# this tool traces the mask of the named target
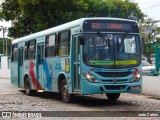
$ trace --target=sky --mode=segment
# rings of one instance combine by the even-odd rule
[[[11,22],[0,21],[0,28],[3,27],[8,27],[6,28],[11,27]],[[2,37],[3,35],[2,29],[0,32],[0,37]],[[7,32],[6,31],[4,35],[5,35],[5,38],[7,36]],[[0,0],[0,6],[1,4],[1,3],[5,0]]]
[[[138,3],[138,5],[144,14],[146,14],[149,18],[153,18],[155,20],[160,20],[160,13],[159,15],[160,11],[160,0],[131,0],[133,1],[137,3]],[[160,23],[157,24],[160,25]]]
[[[159,15],[160,11],[160,0],[131,0],[133,1],[137,3],[138,3],[138,5],[144,14],[145,14],[149,17],[154,19],[155,20],[160,20],[160,13]],[[10,27],[11,26],[11,22],[0,22],[0,26],[6,27]],[[2,37],[3,33],[2,35],[2,31],[0,31],[0,37]],[[5,34],[5,38],[7,35],[7,31]],[[160,22],[158,24],[160,27]]]
[[[11,22],[1,21],[0,22],[0,29],[3,25],[3,27],[7,27],[7,28],[11,27]],[[1,29],[0,34],[0,38],[2,38],[3,37],[3,33]],[[7,32],[8,34],[7,30],[4,34],[4,37],[8,37],[7,36]]]

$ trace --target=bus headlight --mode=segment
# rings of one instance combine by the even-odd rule
[[[137,82],[141,79],[142,75],[142,74],[138,72],[131,80],[130,82]]]
[[[84,77],[90,82],[99,82],[96,78],[89,73],[83,72]]]

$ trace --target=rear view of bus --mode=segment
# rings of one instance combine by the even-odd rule
[[[118,99],[121,93],[127,93],[125,92],[133,93],[137,93],[141,92],[142,77],[141,76],[141,49],[139,32],[137,24],[133,21],[126,20],[120,19],[97,19],[93,20],[91,19],[83,21],[83,33],[81,39],[80,37],[80,42],[82,47],[81,68],[81,84],[82,94],[93,94],[106,93],[106,95],[110,100],[114,100]]]

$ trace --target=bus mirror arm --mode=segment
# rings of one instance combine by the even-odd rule
[[[78,39],[80,43],[80,45],[85,45],[85,42],[83,36],[78,36]]]

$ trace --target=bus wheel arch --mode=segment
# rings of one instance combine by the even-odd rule
[[[73,98],[73,95],[71,94],[69,94],[68,89],[66,78],[63,74],[59,76],[58,79],[58,87],[59,91],[61,94],[62,99],[64,103],[68,103],[72,102]]]
[[[61,92],[61,88],[62,82],[65,78],[66,81],[66,78],[64,74],[60,74],[58,77],[58,90],[60,94]]]

